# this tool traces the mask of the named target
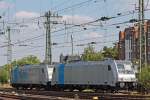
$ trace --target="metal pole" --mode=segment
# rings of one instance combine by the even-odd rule
[[[145,45],[144,49],[144,53],[145,57],[144,55],[145,59],[145,68],[147,65],[147,35],[145,34],[147,34],[144,30],[144,0],[142,0],[142,4],[141,2],[142,6],[141,4],[142,8],[142,12],[141,10],[142,14],[142,32],[144,36],[144,47]]]
[[[52,64],[52,59],[51,46],[51,12],[50,11],[45,14],[46,20],[46,46],[45,59],[45,63],[48,64]]]
[[[7,63],[10,64],[11,64],[12,58],[12,53],[11,40],[10,31],[10,27],[7,27],[8,35],[8,43],[7,56]]]
[[[10,31],[10,27],[7,27],[8,37],[8,42],[7,53],[7,57],[8,71],[9,79],[11,79],[11,73],[12,67],[11,69],[12,65],[11,67],[12,55],[12,51],[11,40]],[[9,81],[10,83],[10,80]]]
[[[48,14],[49,18],[48,16],[48,63],[51,64],[52,64],[52,54],[51,47],[52,47],[51,43],[52,45],[51,40],[51,12],[49,10]]]
[[[45,14],[46,20],[46,46],[45,59],[45,63],[48,64],[52,64],[52,48],[51,35],[51,27],[52,29],[51,24],[52,20],[51,22],[52,17],[55,18],[62,18],[62,16],[58,16],[58,14],[56,15],[51,13],[51,11],[49,11]]]
[[[48,38],[47,40],[48,35],[47,37],[48,31],[48,13],[45,14],[46,20],[45,24],[46,26],[46,42],[45,55],[45,62],[46,64],[48,62],[48,58],[47,60],[48,56],[47,58],[48,48],[47,42]]]
[[[74,48],[73,41],[73,36],[71,34],[71,40],[72,52],[72,56],[74,52],[73,53]]]
[[[144,0],[139,0],[139,8],[140,10],[139,10],[139,15],[140,17],[139,17],[140,19],[139,20],[140,20],[140,30],[141,31],[140,34],[141,34],[141,37],[140,36],[141,40],[140,41],[142,42],[140,43],[141,44],[141,60],[143,58],[143,60],[141,61],[141,66],[142,66],[142,63],[144,63],[146,67],[147,66],[147,41],[146,41],[146,32],[144,31],[144,23],[145,21],[144,21]],[[142,57],[142,54],[144,57]],[[143,43],[142,41],[144,41]],[[143,49],[142,49],[143,48]],[[142,53],[143,53],[143,54]],[[143,62],[142,62],[143,61]]]
[[[140,52],[140,71],[141,73],[142,60],[142,42],[141,44],[142,33],[141,28],[142,30],[141,25],[141,0],[139,0],[139,36],[140,48],[139,46]]]
[[[141,71],[142,63],[145,63],[145,68],[147,65],[147,36],[145,31],[144,30],[144,21],[145,23],[144,18],[144,0],[139,0],[139,25],[140,39],[140,73]],[[142,42],[143,41],[145,42]]]

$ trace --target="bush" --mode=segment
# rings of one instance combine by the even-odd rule
[[[149,91],[150,89],[150,67],[144,67],[141,69],[141,73],[140,71],[138,78],[140,83],[144,88],[145,89]]]
[[[1,69],[0,72],[0,83],[3,84],[7,83],[8,82],[9,74],[8,76],[8,71],[5,69]]]

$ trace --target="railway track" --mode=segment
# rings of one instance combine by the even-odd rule
[[[4,100],[8,100],[8,98],[10,99],[11,98],[11,99],[15,99],[15,100],[69,100],[69,98],[63,98],[64,97],[44,96],[44,95],[33,95],[33,94],[12,94],[12,93],[0,93],[0,97],[7,98],[7,99],[4,99]],[[1,100],[1,99],[0,99]],[[2,100],[3,100],[3,99]]]
[[[23,98],[25,100],[36,100],[34,99],[39,100],[66,100],[70,98],[71,99],[89,99],[89,100],[93,99],[97,100],[95,99],[106,100],[150,100],[150,95],[133,94],[129,93],[113,93],[115,94],[109,93],[92,93],[76,92],[69,92],[59,91],[61,92],[57,91],[45,91],[29,90],[24,90],[8,89],[0,89],[1,93],[3,90],[3,93],[7,92],[11,94],[12,95],[11,93],[15,94],[16,92],[18,95],[16,99],[19,98]],[[6,95],[8,95],[7,93]],[[1,98],[1,94],[0,96]]]
[[[44,95],[38,95],[34,93],[29,93],[31,94],[28,93],[27,95],[27,91],[24,92],[23,90],[19,91],[17,91],[14,89],[1,89],[0,92],[0,98],[1,96],[0,100],[71,100],[68,98],[60,97]],[[31,90],[30,92],[32,92]]]

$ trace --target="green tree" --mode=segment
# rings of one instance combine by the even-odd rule
[[[82,56],[82,60],[87,61],[95,61],[103,59],[103,56],[101,52],[97,52],[93,49],[95,48],[91,46],[88,46],[88,47],[84,49],[84,52]]]
[[[113,47],[109,47],[109,48],[105,46],[103,49],[103,56],[106,58],[111,58],[118,59],[118,51],[116,47],[115,46]]]
[[[2,68],[0,70],[0,83],[3,84],[8,82],[9,76],[8,71],[6,69]]]
[[[40,60],[35,56],[31,55],[28,56],[23,58],[16,61],[16,60],[12,62],[11,66],[12,65],[13,66],[17,65],[20,66],[28,64],[40,64]]]
[[[105,58],[111,58],[118,59],[118,51],[116,47],[109,47],[109,48],[105,46],[102,51],[100,51],[96,52],[94,49],[94,47],[90,46],[86,48],[85,47],[84,52],[82,56],[82,59],[86,61],[94,61],[101,60]]]
[[[138,79],[140,83],[145,89],[150,90],[150,67],[149,66],[147,67],[142,67],[141,72],[139,74]]]

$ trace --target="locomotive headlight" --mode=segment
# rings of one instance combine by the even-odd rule
[[[137,86],[137,83],[134,82],[133,85],[134,87]]]
[[[125,85],[125,83],[121,82],[120,85],[120,86],[122,89]]]

